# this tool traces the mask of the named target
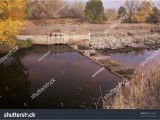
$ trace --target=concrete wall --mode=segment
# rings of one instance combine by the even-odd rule
[[[80,42],[88,40],[89,42],[90,38],[90,34],[84,35],[73,35],[69,34],[71,35],[61,34],[59,34],[55,33],[57,34],[52,34],[52,36],[48,35],[19,35],[18,38],[24,40],[31,39],[34,45],[35,44],[49,44],[47,45],[54,44],[68,44],[73,43]]]

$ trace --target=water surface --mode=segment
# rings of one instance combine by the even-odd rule
[[[149,61],[153,63],[154,61],[155,63],[155,61],[160,59],[160,50],[158,49],[151,49],[149,50],[145,49],[147,50],[141,49],[143,50],[137,50],[128,52],[114,53],[109,53],[104,50],[97,51],[101,54],[104,55],[108,55],[112,57],[113,59],[114,60],[118,62],[123,68],[133,68],[133,69],[140,66],[141,63],[146,61],[147,59],[148,58],[152,56],[154,56],[155,52],[159,53]]]
[[[100,85],[102,89],[102,94],[107,93],[111,89],[115,87],[121,80],[116,76],[111,73],[107,70],[105,70],[99,74],[94,78],[91,76],[96,73],[102,67],[75,51],[71,48],[67,46],[61,45],[63,46],[33,46],[32,48],[20,50],[6,61],[2,64],[0,66],[0,108],[32,108],[37,109],[35,108],[56,109],[58,108],[63,109],[68,109],[95,108],[95,104],[96,100],[100,97]],[[37,97],[35,99],[31,99],[31,95],[44,86],[48,82],[52,79],[57,80]],[[49,51],[52,53],[45,57],[42,61],[38,61],[41,57]]]

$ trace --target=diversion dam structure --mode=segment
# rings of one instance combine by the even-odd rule
[[[86,34],[69,34],[54,32],[55,33],[51,33],[48,35],[21,35],[17,36],[17,38],[22,40],[26,40],[30,39],[31,40],[33,44],[46,45],[62,44],[74,44],[82,42],[88,43],[88,45],[91,38],[91,34],[90,33]]]
[[[105,65],[99,63],[99,61],[92,58],[92,54],[93,56],[97,53],[96,52],[94,49],[86,50],[79,50],[77,47],[77,45],[81,45],[88,46],[90,45],[91,39],[92,38],[94,34],[89,33],[77,34],[72,34],[74,33],[67,34],[59,32],[53,32],[53,33],[42,35],[22,35],[16,36],[19,38],[17,39],[24,40],[31,40],[33,44],[40,45],[52,45],[61,44],[68,45],[85,56],[101,66],[101,67],[105,67],[106,68],[106,66],[103,66]],[[124,79],[124,77],[117,73],[107,68],[110,72],[123,79]],[[95,35],[99,36],[102,34],[97,34]],[[50,47],[48,47],[48,50],[50,50]]]

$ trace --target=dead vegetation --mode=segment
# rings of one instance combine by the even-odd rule
[[[117,92],[113,98],[113,96],[109,98],[105,99],[104,104],[104,108],[111,109],[156,109],[160,108],[160,70],[159,68],[160,64],[159,62],[155,62],[155,60],[151,61],[153,62],[147,64],[142,68],[138,68],[135,72],[135,74],[133,78],[125,85],[121,85],[121,86]]]
[[[84,3],[80,1],[75,1],[71,3],[69,1],[61,0],[38,0],[40,1],[27,0],[27,8],[29,12],[30,10],[30,14],[26,17],[28,18],[31,19],[38,19],[36,20],[45,19],[49,19],[66,18],[72,18],[83,19],[84,17],[84,15],[85,3]]]
[[[98,24],[90,24],[82,21],[78,19],[73,19],[67,18],[65,19],[47,19],[35,20],[37,19],[31,20],[25,20],[24,24],[20,31],[20,34],[28,34],[26,35],[33,34],[40,34],[42,30],[45,33],[49,33],[55,29],[60,29],[60,31],[65,32],[73,32],[73,29],[77,29],[77,35],[79,31],[80,30],[87,33],[90,32],[95,33],[99,32],[103,33],[104,31],[109,29],[110,26],[114,25],[114,23]],[[109,32],[109,34],[120,37],[127,36],[131,34],[132,35],[144,33],[145,35],[146,31],[148,35],[148,32],[153,33],[157,31],[154,31],[160,28],[160,25],[158,28],[158,25],[147,24],[141,23],[143,24],[120,24],[117,28],[116,30],[113,30]]]

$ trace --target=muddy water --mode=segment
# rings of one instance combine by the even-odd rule
[[[55,109],[59,108],[61,109],[65,108],[74,109],[91,108],[95,109],[95,103],[100,96],[101,95],[100,88],[102,88],[102,94],[104,94],[108,91],[116,86],[121,80],[116,76],[112,74],[106,70],[103,71],[93,78],[92,77],[97,71],[102,68],[94,62],[75,51],[71,48],[67,46],[34,46],[28,49],[20,50],[15,54],[2,64],[0,64],[0,108],[44,108],[48,109],[50,108]],[[31,98],[31,95],[37,92],[37,90],[42,88],[45,84],[49,82],[54,79],[55,81],[53,84],[49,86],[34,99]],[[45,57],[39,61],[38,60],[43,57]],[[48,52],[49,54],[45,54]]]

